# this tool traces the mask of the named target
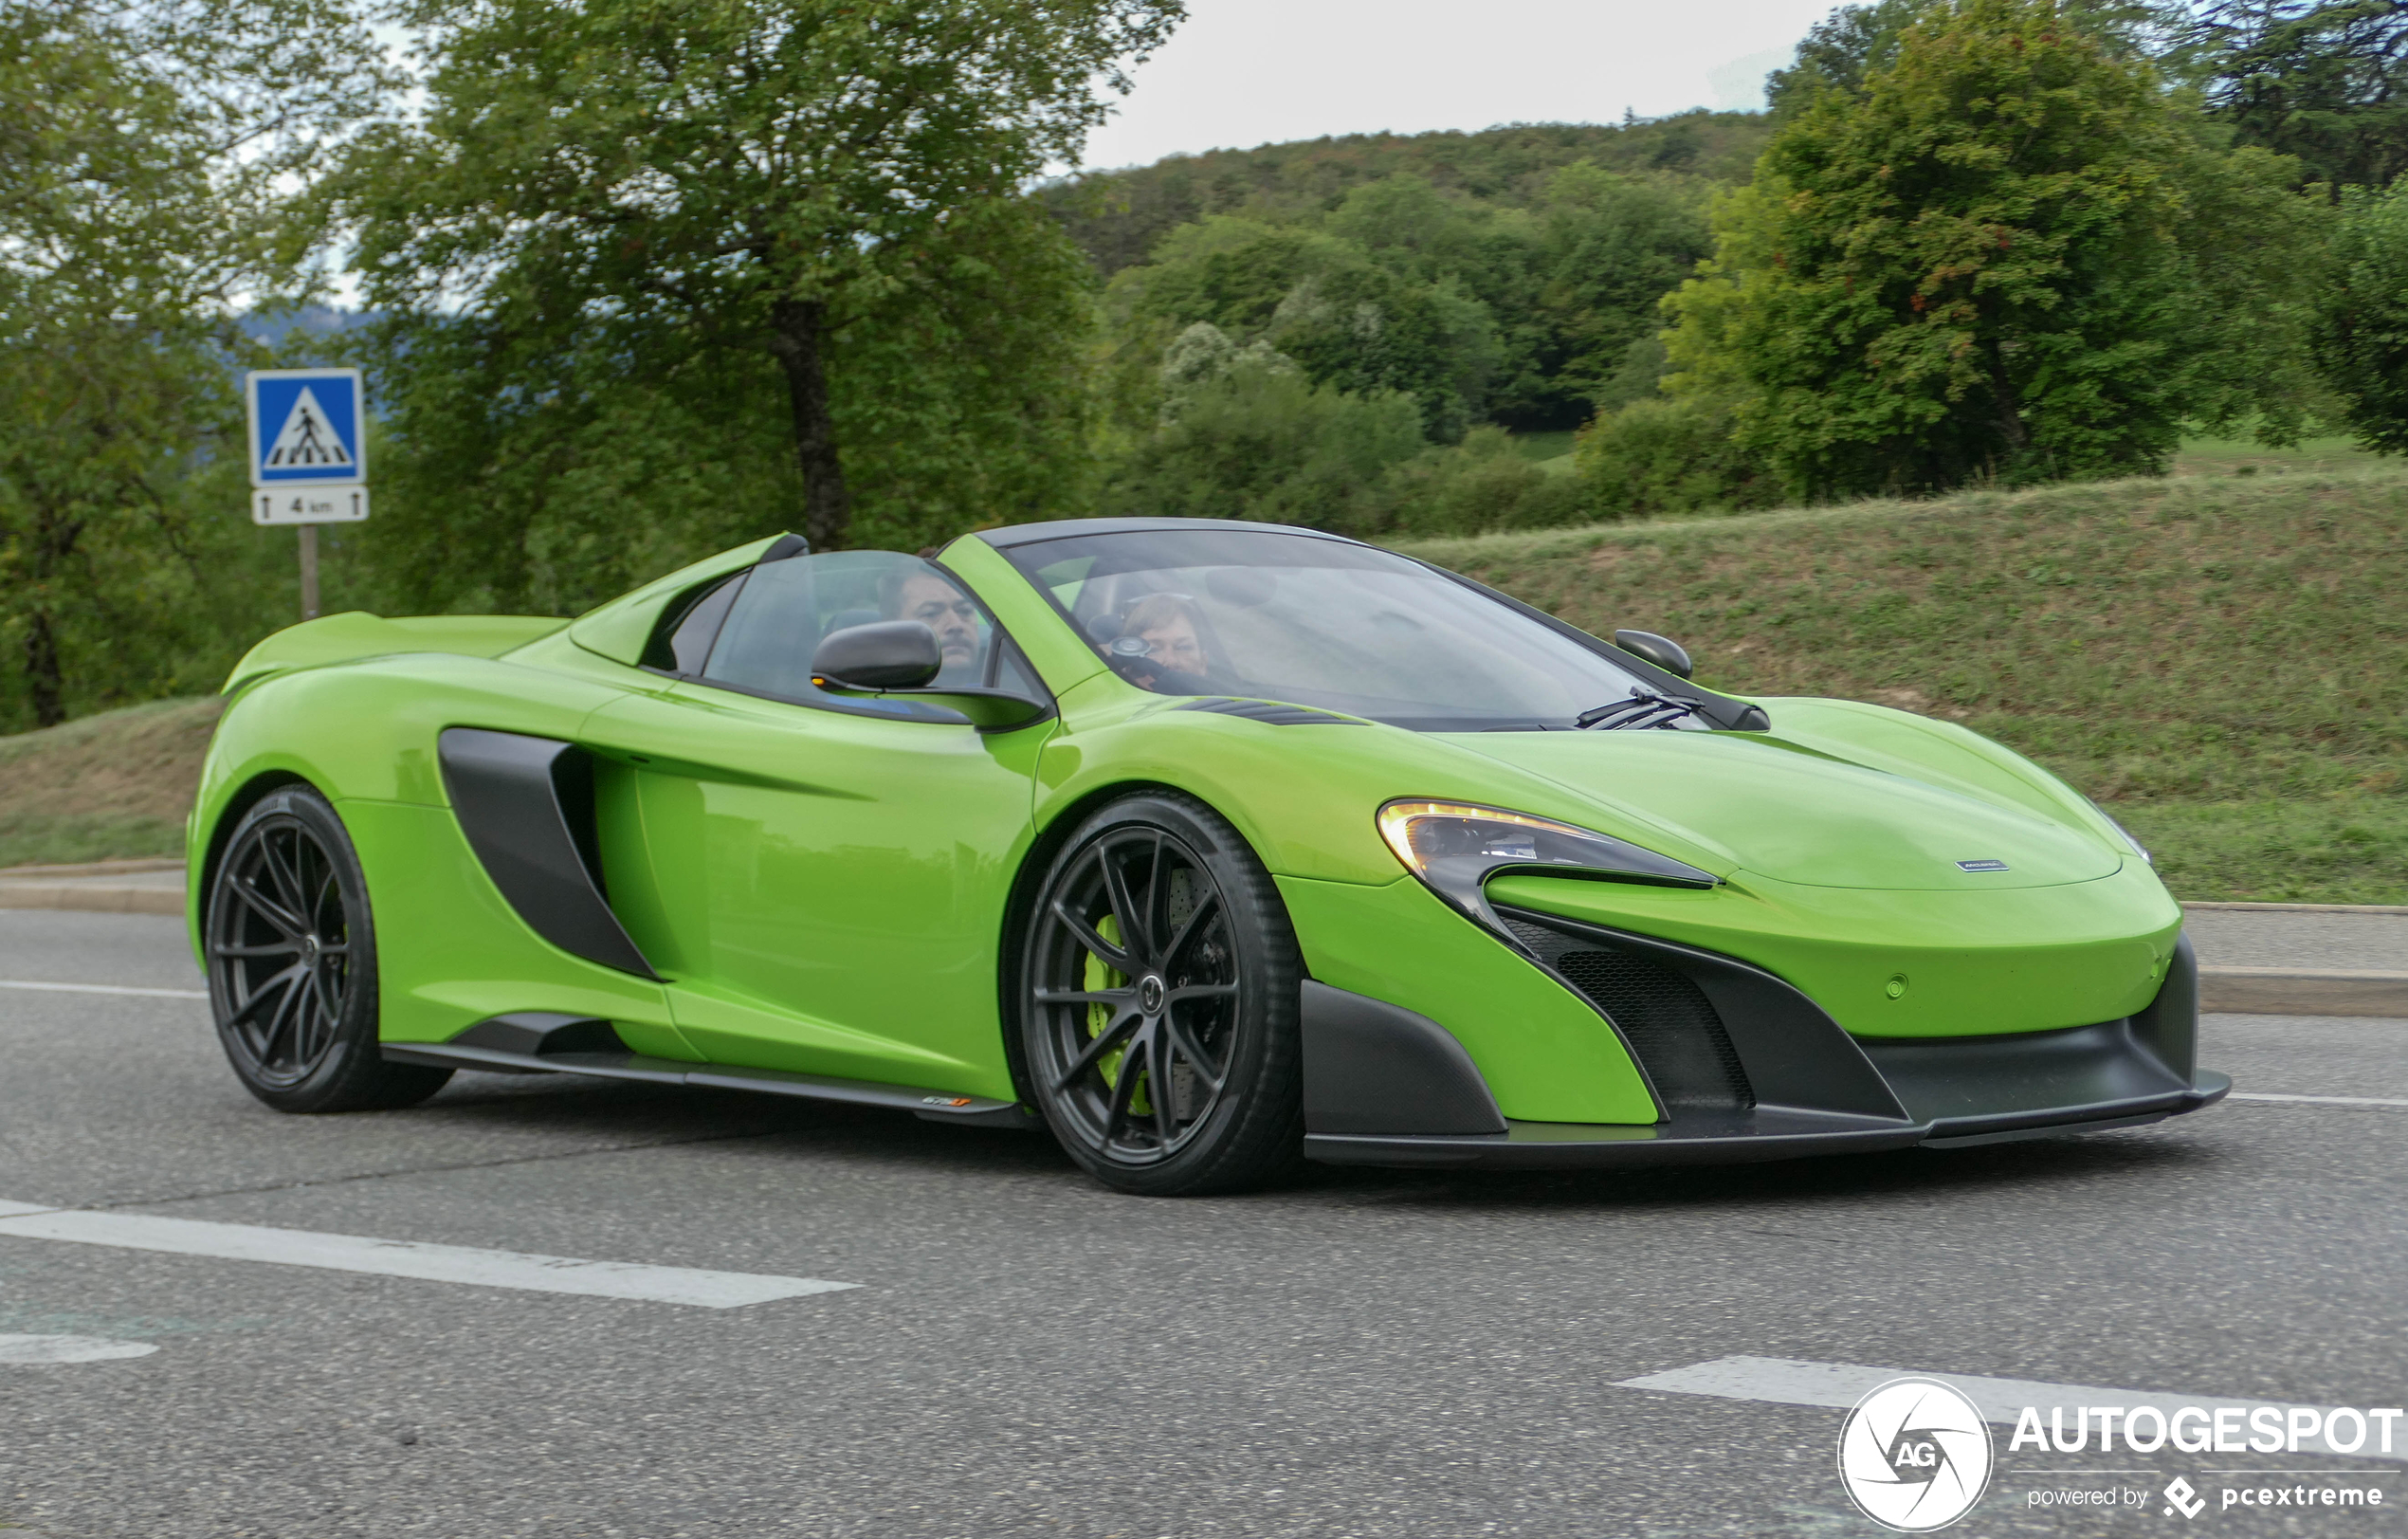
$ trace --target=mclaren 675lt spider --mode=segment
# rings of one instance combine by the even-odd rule
[[[236,668],[191,825],[191,925],[225,1050],[246,1088],[271,1107],[302,1113],[416,1103],[461,1069],[611,1076],[865,1103],[943,1122],[1048,1129],[1086,1171],[1122,1191],[1161,1195],[1242,1189],[1306,1160],[1413,1166],[1614,1166],[1960,1145],[2136,1126],[2206,1106],[2230,1083],[2196,1066],[2197,975],[2179,910],[2134,841],[2087,799],[2032,762],[1958,725],[1856,702],[1740,698],[1699,686],[1676,642],[1628,630],[1609,643],[1455,574],[1312,530],[1199,520],[1097,520],[1023,525],[962,536],[931,559],[766,540],[675,573],[577,618],[330,616],[271,635]]]

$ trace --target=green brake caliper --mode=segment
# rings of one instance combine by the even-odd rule
[[[1090,953],[1085,962],[1084,990],[1094,992],[1125,987],[1130,980]],[[1109,1005],[1095,1001],[1088,1006],[1086,1026],[1090,1041],[1109,1028],[1114,1013]],[[1115,1047],[1097,1061],[1097,1069],[1107,1087],[1116,1088],[1119,1070],[1126,1049]],[[1117,946],[1122,944],[1117,915],[1106,914],[1096,925],[1098,936]],[[1151,1108],[1142,1085],[1131,1096],[1130,1113],[1151,1115]]]

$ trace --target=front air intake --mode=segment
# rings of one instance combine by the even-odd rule
[[[1693,980],[1644,953],[1605,944],[1595,936],[1568,934],[1521,918],[1505,919],[1515,937],[1602,1013],[1621,1032],[1668,1108],[1751,1109],[1757,1102],[1748,1077],[1716,1009]]]

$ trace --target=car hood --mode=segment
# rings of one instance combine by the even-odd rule
[[[2100,839],[2034,805],[2028,785],[2021,796],[2003,795],[1973,777],[1903,764],[1895,754],[1869,754],[1874,764],[1760,733],[1685,731],[1449,733],[1450,742],[1504,764],[1542,777],[1628,819],[1625,828],[1601,828],[1644,841],[1650,824],[1726,857],[1728,864],[1788,883],[1829,888],[1950,890],[2048,886],[2093,880],[2118,871],[2123,858]]]

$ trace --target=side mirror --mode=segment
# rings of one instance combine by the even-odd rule
[[[940,647],[933,629],[918,621],[899,620],[848,627],[830,632],[816,647],[810,665],[813,684],[820,687],[871,692],[920,688],[934,680],[943,665]]]
[[[1684,679],[1691,677],[1694,665],[1687,651],[1677,643],[1661,635],[1635,630],[1618,630],[1614,632],[1614,643],[1626,651]]]
[[[811,669],[813,686],[839,695],[898,695],[958,711],[982,730],[1009,730],[1051,715],[1051,704],[1009,690],[973,687],[939,689],[926,688],[942,669],[941,650],[933,630],[921,622],[904,620],[860,625],[830,632],[814,650]]]

